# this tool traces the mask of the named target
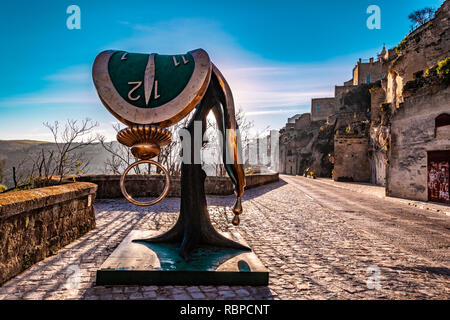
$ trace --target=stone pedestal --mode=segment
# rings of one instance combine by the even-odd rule
[[[96,285],[251,285],[255,286],[262,285],[268,285],[268,271],[254,253],[242,250],[210,247],[201,247],[193,253],[190,262],[184,261],[179,255],[179,244],[153,244],[132,242],[133,239],[142,239],[154,237],[157,232],[151,231],[132,230],[128,235],[97,271]],[[244,239],[237,233],[223,235],[242,244],[247,245]]]

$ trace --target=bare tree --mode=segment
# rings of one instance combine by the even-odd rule
[[[16,189],[33,188],[35,179],[36,176],[34,163],[30,169],[29,165],[29,161],[33,162],[34,157],[29,155],[23,158],[20,162],[15,165],[17,166],[12,167],[12,175],[14,187],[11,189]],[[12,190],[9,189],[5,191]],[[27,154],[26,152],[23,153]]]
[[[415,11],[408,16],[408,17],[411,21],[413,24],[411,25],[411,29],[413,29],[422,25],[429,21],[434,17],[435,9],[434,9],[430,7],[425,7],[425,8],[418,10]]]
[[[211,166],[212,164],[216,176],[226,176],[226,172],[225,167],[222,160],[222,150],[221,145],[218,134],[226,134],[224,133],[219,133],[217,129],[217,125],[214,118],[210,115],[207,119],[207,127],[205,135],[208,138],[204,145],[203,149],[205,153],[209,154],[203,158],[203,164],[206,166],[205,159],[212,160]],[[242,151],[246,149],[251,142],[251,130],[255,124],[246,118],[245,112],[240,108],[236,112],[235,116],[238,127],[241,140],[241,145]]]
[[[182,149],[182,145],[179,134],[179,130],[186,127],[191,118],[192,113],[176,124],[168,128],[172,135],[172,142],[168,145],[162,148],[160,153],[155,160],[163,165],[171,176],[180,176],[182,160],[181,155]],[[105,161],[105,173],[122,174],[128,166],[138,160],[131,153],[130,149],[115,141],[107,142],[105,136],[97,135],[97,138],[105,150],[110,153],[110,157]],[[207,130],[205,136],[207,140],[203,142],[203,151],[208,153],[207,159],[212,160],[212,164],[204,162],[206,157],[203,158],[203,165],[213,165],[216,176],[225,176],[226,172],[222,162],[222,151],[220,147],[217,130],[217,126],[213,117],[208,117],[207,124]],[[253,126],[253,122],[247,120],[243,111],[240,108],[236,113],[236,119],[241,137],[243,150],[251,142],[250,130]],[[148,174],[152,173],[149,169],[144,171],[136,165],[133,169],[136,174]],[[121,130],[120,124],[114,124],[113,127],[116,132]],[[159,173],[158,167],[155,173]]]
[[[57,120],[52,124],[46,121],[43,125],[50,130],[53,136],[54,144],[44,144],[38,151],[24,151],[25,157],[12,168],[12,175],[14,187],[7,189],[6,191],[46,186],[54,184],[61,184],[64,178],[70,175],[77,175],[82,173],[89,166],[89,161],[83,153],[85,147],[94,144],[95,138],[90,134],[98,124],[87,118],[79,122],[76,120],[67,120],[63,128]]]
[[[105,162],[105,173],[122,174],[125,169],[134,162],[138,160],[137,158],[132,155],[129,148],[115,141],[107,142],[105,136],[98,134],[97,137],[100,143],[107,152],[110,153],[110,157]],[[117,123],[112,125],[117,134],[121,129],[120,125],[121,124]],[[140,173],[138,165],[134,169],[135,173],[139,174]]]
[[[89,160],[84,158],[82,153],[84,148],[94,143],[96,139],[92,134],[93,129],[99,124],[87,118],[80,122],[71,119],[67,120],[63,128],[61,128],[58,120],[51,124],[45,121],[44,126],[48,128],[52,133],[56,148],[56,150],[46,150],[42,149],[39,156],[35,159],[35,165],[38,171],[40,177],[45,177],[47,183],[49,183],[51,178],[56,175],[58,179],[59,184],[65,176],[69,174],[79,174],[83,172],[89,164]]]
[[[174,176],[181,176],[181,166],[182,160],[181,156],[182,152],[182,145],[181,140],[179,134],[179,130],[185,128],[191,118],[192,113],[181,121],[177,123],[168,129],[172,134],[172,140],[170,144],[162,148],[161,152],[158,156],[157,161],[161,163],[168,171],[169,175]]]

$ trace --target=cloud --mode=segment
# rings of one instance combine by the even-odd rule
[[[123,26],[132,29],[134,36],[113,43],[104,49],[116,48],[132,52],[157,52],[163,54],[171,54],[180,53],[197,48],[203,48],[208,52],[212,60],[222,72],[230,85],[232,90],[236,105],[253,114],[267,114],[267,108],[289,107],[309,104],[312,98],[334,96],[334,84],[341,84],[351,78],[351,70],[355,60],[347,58],[321,63],[308,64],[294,63],[284,63],[268,60],[243,48],[230,34],[223,32],[221,25],[214,21],[203,19],[175,19],[149,25],[135,24],[130,24]]]
[[[255,111],[251,111],[245,112],[245,115],[248,116],[255,116],[277,114],[286,113],[295,114],[296,112],[296,110],[290,109],[279,109],[275,110],[271,110]]]
[[[119,49],[134,52],[156,52],[162,54],[169,54],[180,53],[199,48],[203,48],[210,54],[214,61],[218,61],[222,62],[227,61],[233,62],[233,65],[239,65],[239,61],[243,59],[247,60],[253,58],[258,58],[258,56],[242,48],[232,36],[222,30],[221,25],[215,21],[204,19],[173,19],[149,25],[137,24],[132,24],[124,25],[124,27],[132,29],[133,36],[110,44],[102,49]]]
[[[351,78],[351,70],[354,60],[346,58],[338,60],[311,64],[289,63],[282,63],[268,60],[245,49],[230,35],[222,30],[221,25],[214,21],[203,19],[175,19],[149,25],[133,24],[126,21],[117,22],[133,31],[133,36],[116,42],[104,47],[103,49],[115,48],[132,52],[156,52],[166,54],[180,53],[189,50],[201,47],[208,51],[213,62],[219,67],[231,86],[236,105],[247,111],[252,112],[269,108],[288,107],[309,104],[311,98],[333,96],[334,92],[334,84],[340,84]],[[43,79],[51,82],[51,86],[62,86],[56,90],[48,90],[34,94],[14,97],[0,101],[0,106],[10,106],[37,103],[86,103],[99,102],[92,84],[90,65],[74,65],[47,76]],[[73,86],[85,86],[81,91]]]
[[[44,91],[30,94],[22,95],[17,96],[0,100],[0,107],[30,106],[35,105],[64,104],[77,104],[98,103],[99,101],[97,96],[94,91],[90,90],[84,90],[78,91],[66,90],[62,92]]]
[[[92,82],[91,70],[91,66],[87,65],[76,65],[64,69],[52,74],[45,76],[44,79],[45,80],[57,83],[66,82],[70,82],[71,84],[76,83],[85,83]]]
[[[133,24],[127,21],[118,21],[121,27],[129,29],[131,36],[106,45],[100,50],[117,49],[133,52],[156,52],[162,54],[175,54],[202,47],[209,53],[211,59],[224,75],[231,87],[237,108],[243,109],[250,118],[257,117],[255,124],[261,128],[270,124],[273,129],[283,126],[288,116],[309,111],[311,98],[334,96],[334,86],[352,78],[352,68],[359,57],[371,56],[375,50],[337,58],[319,63],[305,63],[295,62],[291,63],[269,60],[248,50],[231,35],[225,32],[219,23],[206,19],[175,19],[147,25]],[[90,64],[71,66],[48,75],[44,79],[49,85],[42,91],[0,99],[0,107],[29,106],[68,105],[74,110],[80,106],[89,106],[83,109],[87,116],[104,123],[98,130],[115,140],[114,133],[105,121],[108,113],[101,105],[92,82]]]
[[[4,98],[0,100],[0,107],[30,106],[37,105],[68,104],[87,104],[98,103],[99,101],[92,82],[91,69],[90,65],[75,65],[57,71],[42,78],[49,83],[43,90]]]

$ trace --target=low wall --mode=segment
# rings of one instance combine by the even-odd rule
[[[15,276],[35,263],[50,255],[54,254],[60,249],[95,227],[95,218],[93,204],[96,194],[97,186],[91,183],[79,182],[62,185],[21,191],[14,191],[0,194],[0,284]]]
[[[165,184],[164,176],[152,176],[128,175],[125,184],[128,193],[134,197],[156,196],[161,194]],[[101,199],[108,198],[119,198],[123,197],[120,188],[120,175],[84,175],[76,178],[77,181],[81,181],[94,183],[98,185],[97,198]],[[229,177],[214,177],[208,176],[205,181],[205,193],[211,195],[230,195],[234,193],[232,182]],[[247,188],[255,187],[269,183],[279,181],[278,173],[272,174],[258,174],[246,176]],[[169,191],[167,196],[172,197],[180,197],[181,193],[181,177],[171,177]]]

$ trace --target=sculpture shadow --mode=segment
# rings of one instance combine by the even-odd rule
[[[265,195],[265,194],[281,187],[287,184],[284,180],[280,179],[279,181],[264,185],[245,190],[243,197],[243,201],[250,200]],[[233,206],[235,199],[235,195],[230,195],[224,196],[208,195],[207,198],[208,205],[220,205]]]
[[[136,211],[148,214],[150,210],[156,214],[160,212],[179,213],[180,209],[180,197],[167,197],[160,202],[150,207],[137,207],[134,205],[127,202],[124,198],[120,199],[100,199],[95,201],[98,203],[104,204],[113,203],[119,203],[122,208],[128,211]],[[249,200],[260,197],[269,192],[279,188],[287,184],[281,177],[279,181],[245,190],[243,197],[243,201]],[[207,195],[207,201],[208,205],[216,205],[218,206],[223,205],[232,207],[236,199],[235,195],[227,195],[223,196],[219,195]],[[148,201],[155,198],[144,198],[138,197],[138,201]]]
[[[439,276],[444,276],[448,278],[450,278],[450,268],[442,267],[437,267],[417,266],[408,267],[406,266],[393,266],[388,268],[399,271],[410,271],[418,273],[428,273]]]

